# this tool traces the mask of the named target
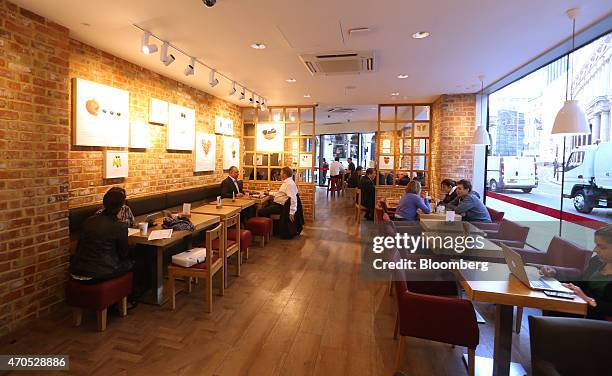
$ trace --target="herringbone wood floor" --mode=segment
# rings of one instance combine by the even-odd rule
[[[85,314],[82,327],[71,327],[70,311],[62,310],[0,340],[0,354],[69,354],[71,364],[70,373],[85,375],[311,375],[392,375],[397,342],[392,338],[395,313],[394,299],[387,295],[386,284],[363,281],[359,273],[360,251],[357,237],[358,229],[352,219],[352,208],[346,198],[326,198],[324,190],[317,193],[316,222],[306,227],[300,239],[287,241],[275,238],[264,248],[252,247],[250,260],[244,264],[241,278],[230,277],[230,286],[224,297],[214,296],[214,313],[206,314],[203,291],[199,285],[190,295],[183,293],[177,296],[177,310],[171,312],[168,305],[160,307],[141,304],[123,318],[111,314],[106,332],[95,332],[95,314]],[[460,358],[465,349],[416,339],[408,339],[403,369],[407,375],[466,375]],[[494,307],[490,305],[478,305],[479,310],[487,320],[487,324],[481,325],[480,345],[476,355],[487,356],[492,355]],[[535,312],[526,309],[522,333],[513,337],[513,360],[520,362],[529,371],[529,342],[526,316]]]

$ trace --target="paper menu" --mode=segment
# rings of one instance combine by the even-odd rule
[[[172,229],[165,229],[163,230],[155,230],[150,233],[148,239],[149,241],[161,239],[171,238],[172,234]]]
[[[190,203],[184,203],[183,205],[182,214],[185,215],[190,215],[191,205]]]
[[[128,236],[136,235],[140,233],[140,229],[128,228]]]
[[[455,219],[455,211],[446,211],[445,216],[445,220],[448,222],[453,222]]]

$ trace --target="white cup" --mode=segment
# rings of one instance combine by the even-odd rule
[[[141,222],[137,224],[140,231],[140,235],[142,236],[146,236],[148,231],[148,223],[146,222]]]

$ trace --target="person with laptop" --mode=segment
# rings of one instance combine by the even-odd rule
[[[470,181],[465,179],[463,179],[457,182],[456,189],[457,197],[453,202],[446,204],[446,211],[453,211],[462,216],[463,221],[473,222],[492,223],[491,218],[487,209],[477,192],[472,191],[472,185]]]
[[[595,246],[594,251],[594,255],[590,260],[581,280],[562,284],[573,292],[575,295],[580,297],[589,304],[587,314],[587,318],[598,319],[607,319],[612,317],[612,225],[608,225],[595,231],[594,236]],[[561,280],[567,280],[562,271],[551,266],[543,266],[540,270],[541,274],[548,277],[555,277]]]

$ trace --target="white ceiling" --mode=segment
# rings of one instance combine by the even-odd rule
[[[167,68],[159,60],[159,53],[147,57],[140,52],[142,33],[131,24],[136,24],[165,39],[268,99],[268,104],[361,104],[401,102],[429,102],[444,93],[474,92],[479,89],[478,75],[485,74],[485,84],[495,81],[568,37],[571,31],[571,24],[564,12],[571,7],[581,7],[576,30],[582,29],[610,13],[612,4],[609,0],[433,0],[420,2],[400,0],[219,0],[213,8],[205,8],[200,0],[52,0],[11,0],[19,5],[69,28],[73,37],[110,53],[238,104],[246,105],[227,95],[231,84],[223,80],[215,89],[208,85],[208,71],[196,68],[196,76],[185,77],[182,72],[189,59],[176,53],[177,60]],[[379,71],[370,74],[317,77],[311,76],[299,59],[298,54],[347,51],[375,50]],[[368,26],[371,32],[348,37],[347,29]],[[411,38],[412,33],[423,30],[431,32],[431,37],[421,40]],[[248,47],[255,42],[266,43],[267,49],[255,50]],[[400,81],[395,76],[408,73],[409,78]],[[285,82],[289,76],[298,80],[293,85]],[[399,92],[397,99],[390,97],[391,92]],[[307,92],[312,98],[303,98]]]

